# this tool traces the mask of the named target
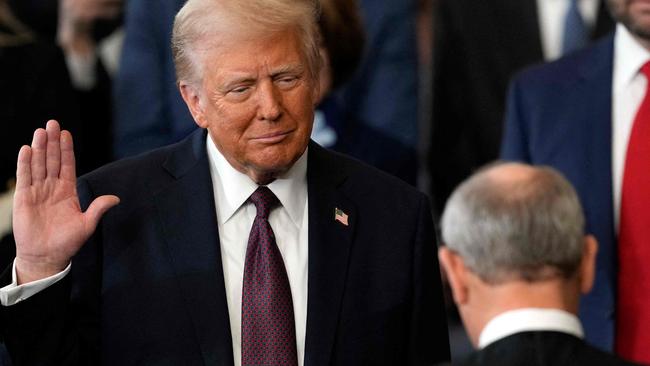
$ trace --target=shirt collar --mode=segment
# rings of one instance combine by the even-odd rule
[[[613,89],[615,93],[619,93],[627,87],[638,74],[641,68],[646,62],[650,60],[650,51],[646,50],[632,35],[625,26],[619,23],[616,28],[614,58],[614,79]]]
[[[565,311],[557,309],[525,308],[505,312],[491,319],[482,331],[479,337],[479,350],[490,344],[508,336],[518,333],[528,331],[556,331],[573,335],[579,338],[583,338],[584,334],[583,329],[578,318],[574,315]]]
[[[228,221],[258,187],[256,183],[246,175],[233,168],[216,146],[208,133],[207,138],[207,148],[211,174],[214,187],[217,215],[218,220],[222,224]],[[300,227],[307,199],[307,186],[306,177],[308,152],[307,148],[302,155],[287,172],[277,178],[267,186],[278,198],[283,208],[286,209],[291,219],[297,227]]]

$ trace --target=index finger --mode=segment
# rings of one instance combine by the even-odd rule
[[[32,155],[31,148],[26,145],[21,147],[19,152],[17,161],[16,182],[16,189],[28,188],[31,184],[31,161]]]

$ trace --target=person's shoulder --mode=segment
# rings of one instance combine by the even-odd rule
[[[345,188],[353,192],[362,191],[365,196],[372,197],[402,197],[403,199],[416,200],[427,198],[424,194],[409,184],[398,178],[353,157],[312,144],[310,147],[310,154],[318,154],[317,162],[313,168],[318,169],[327,169],[332,171],[345,177],[343,184]]]
[[[639,366],[641,365],[622,359],[617,356],[599,349],[584,342],[584,348],[581,357],[580,364],[587,364],[595,366]]]
[[[189,168],[207,154],[201,153],[205,148],[204,140],[206,135],[200,131],[196,131],[182,141],[110,163],[80,177],[78,182],[90,186],[97,194],[107,194],[105,192],[114,192],[118,193],[127,192],[133,193],[145,190],[150,191],[158,185],[163,185],[173,179],[173,173],[168,166],[172,166],[177,170],[184,166]]]
[[[161,166],[175,148],[177,144],[154,149],[137,155],[121,159],[107,164],[95,170],[84,175],[79,178],[91,181],[103,180],[109,178],[118,178],[121,176],[145,175]]]
[[[613,57],[613,34],[612,34],[597,41],[590,46],[553,61],[538,63],[527,67],[516,73],[513,79],[515,84],[521,84],[529,88],[540,86],[554,85],[560,83],[570,83],[592,70],[597,68],[602,64],[611,64]]]
[[[583,340],[567,333],[552,331],[528,331],[514,334],[499,340],[478,351],[473,352],[462,362],[458,362],[459,366],[484,365],[522,365],[530,363],[536,360],[539,364],[563,366],[583,365],[596,366],[631,366],[635,365],[594,347],[588,344]]]

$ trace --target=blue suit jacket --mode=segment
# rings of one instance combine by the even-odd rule
[[[213,191],[205,143],[206,132],[201,129],[180,143],[107,166],[79,179],[79,193],[84,207],[96,196],[109,193],[118,195],[122,202],[106,214],[94,235],[73,259],[72,272],[66,279],[25,301],[10,307],[0,307],[0,330],[17,365],[49,364],[64,365],[233,365],[232,344]],[[429,365],[449,359],[449,346],[431,216],[427,198],[402,182],[356,161],[328,151],[311,143],[308,160],[309,240],[307,330],[305,344],[305,365]],[[347,227],[334,219],[334,208],[339,208],[349,215]]]
[[[580,307],[580,317],[584,325],[588,341],[604,349],[611,350],[613,346],[617,263],[616,239],[613,216],[611,138],[611,95],[613,60],[613,36],[609,36],[587,49],[554,62],[527,70],[514,79],[509,92],[505,132],[502,148],[501,157],[506,160],[516,160],[537,164],[549,165],[561,171],[576,188],[586,215],[586,230],[597,238],[599,245],[595,286],[591,292],[583,298]]]
[[[118,71],[115,80],[114,91],[115,113],[113,128],[115,156],[119,158],[130,156],[178,141],[190,134],[197,127],[180,95],[176,84],[175,71],[170,43],[174,17],[185,2],[184,0],[130,0],[127,4],[125,27],[125,38]]]

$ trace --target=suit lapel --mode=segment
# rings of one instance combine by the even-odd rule
[[[308,296],[307,326],[305,346],[305,366],[329,365],[334,344],[348,268],[348,259],[357,220],[356,209],[353,203],[341,192],[340,187],[346,178],[344,174],[335,168],[335,163],[330,160],[331,154],[312,142],[309,147],[308,176],[309,223]],[[347,216],[348,226],[335,219],[335,209],[342,211]]]
[[[213,190],[205,144],[206,135],[204,131],[197,131],[188,141],[173,153],[163,166],[174,178],[173,182],[154,196],[161,227],[165,235],[172,264],[178,280],[181,295],[185,300],[206,365],[233,365],[231,334],[220,249]]]

